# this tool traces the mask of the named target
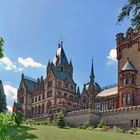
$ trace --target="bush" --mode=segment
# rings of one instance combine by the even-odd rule
[[[114,126],[113,128],[113,132],[122,133],[123,132],[121,128]]]
[[[101,127],[106,126],[107,123],[105,119],[103,118],[102,118],[99,123],[98,126],[99,128],[103,128]]]
[[[65,127],[65,123],[64,114],[62,113],[58,113],[56,117],[56,122],[58,127],[60,128],[64,128]]]
[[[90,127],[93,127],[87,122],[83,124],[78,128],[82,129],[86,129]]]

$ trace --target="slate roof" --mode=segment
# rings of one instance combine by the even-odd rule
[[[57,48],[56,56],[54,58],[53,63],[55,66],[58,65],[65,66],[63,65],[68,64],[68,61],[66,55],[62,46],[59,46],[58,50]]]
[[[19,103],[14,102],[14,106],[18,108],[22,108],[22,105]]]
[[[98,83],[94,82],[94,84],[95,92],[98,93],[102,90],[101,89]],[[87,83],[86,85],[86,89],[87,91],[89,87],[89,83]]]
[[[125,70],[134,70],[135,71],[136,70],[134,66],[133,65],[130,60],[127,60],[127,61],[123,68],[122,67],[123,72]]]
[[[71,84],[75,84],[73,79],[71,75],[67,72],[65,71],[61,71],[56,67],[52,66],[52,71],[55,76],[56,77],[61,80],[65,80],[69,82]]]
[[[36,80],[26,76],[24,76],[23,79],[23,81],[25,85],[27,88],[27,89],[30,93],[34,93],[34,88],[37,81]]]

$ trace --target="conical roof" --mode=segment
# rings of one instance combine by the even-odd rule
[[[130,58],[128,58],[126,63],[122,69],[123,71],[127,70],[131,70],[135,71],[136,70],[132,63],[129,59]]]
[[[68,62],[68,61],[65,53],[63,47],[63,42],[60,43],[62,44],[58,44],[58,48],[56,54],[56,55],[53,60],[53,63],[55,66],[60,65],[58,66],[63,66],[69,63]]]

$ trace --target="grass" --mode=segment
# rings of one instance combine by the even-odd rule
[[[13,140],[49,140],[140,140],[140,136],[136,135],[127,134],[119,133],[95,131],[91,130],[86,130],[75,128],[66,129],[62,129],[52,126],[32,126],[34,127],[26,126],[22,126],[18,127],[14,127],[9,129],[7,133],[7,135],[11,137],[12,139]]]

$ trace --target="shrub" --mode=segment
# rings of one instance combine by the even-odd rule
[[[58,127],[60,128],[64,128],[65,127],[65,123],[64,114],[62,113],[58,113],[56,117],[56,122]]]
[[[104,126],[106,126],[107,123],[105,119],[103,118],[101,118],[100,123],[99,121],[98,127],[101,128]]]
[[[87,129],[89,127],[93,127],[87,122],[86,122],[80,126],[78,127],[81,129]]]
[[[122,133],[123,132],[121,128],[114,126],[113,128],[113,132]]]

